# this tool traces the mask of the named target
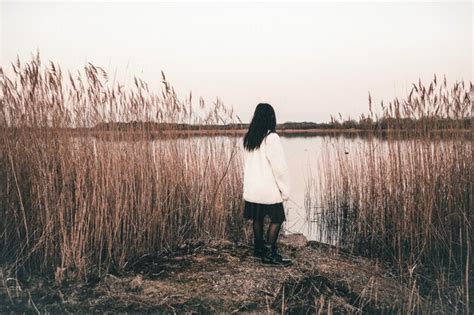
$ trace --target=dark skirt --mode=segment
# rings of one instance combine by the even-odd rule
[[[282,202],[273,204],[264,204],[256,203],[245,201],[244,212],[244,219],[250,219],[254,220],[256,219],[263,220],[266,215],[268,215],[273,223],[281,223],[286,220],[284,208]]]

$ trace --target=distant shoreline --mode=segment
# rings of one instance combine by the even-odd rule
[[[93,128],[54,128],[50,129],[44,128],[0,128],[0,132],[31,132],[49,134],[68,134],[75,137],[86,136],[91,136],[99,138],[150,138],[173,137],[183,137],[196,136],[200,137],[211,136],[221,136],[242,137],[247,131],[247,129],[168,129],[162,130],[132,129],[100,130]],[[414,129],[375,129],[371,130],[367,129],[277,129],[276,132],[282,137],[315,136],[367,136],[371,135],[380,136],[397,133],[403,135],[416,135],[420,133],[420,130]],[[472,135],[471,129],[434,129],[427,132],[432,135],[461,135],[468,138]]]

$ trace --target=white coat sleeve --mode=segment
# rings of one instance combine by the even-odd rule
[[[266,148],[265,153],[267,158],[270,163],[274,177],[281,194],[282,199],[285,201],[289,199],[290,189],[290,184],[289,169],[286,161],[286,157],[280,139],[279,135],[275,133],[271,133],[265,138],[266,142]]]

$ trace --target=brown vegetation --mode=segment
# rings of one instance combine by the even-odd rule
[[[18,272],[39,271],[55,275],[57,281],[74,277],[85,278],[91,274],[102,274],[110,269],[121,270],[136,257],[166,249],[176,248],[185,240],[207,237],[230,238],[244,226],[241,217],[241,167],[235,139],[224,142],[209,138],[195,139],[186,142],[171,138],[156,142],[148,141],[143,137],[136,142],[106,141],[89,137],[88,128],[104,121],[145,121],[213,123],[233,119],[233,113],[219,101],[210,110],[201,100],[198,108],[192,107],[191,97],[181,101],[163,75],[163,90],[160,96],[148,90],[146,83],[135,77],[133,86],[127,87],[111,81],[103,70],[90,64],[75,78],[70,74],[64,77],[59,66],[52,63],[47,67],[41,65],[41,59],[37,56],[22,66],[18,60],[13,66],[14,75],[10,78],[0,68],[0,121],[9,128],[0,134],[0,260]],[[82,128],[85,133],[82,137],[71,137],[72,128]],[[110,140],[120,140],[119,135],[111,133]]]
[[[0,275],[9,294],[11,283],[27,282],[35,272],[43,273],[55,281],[60,295],[66,282],[83,283],[80,289],[99,278],[97,286],[89,291],[95,294],[111,294],[108,303],[116,303],[122,297],[119,289],[129,285],[126,279],[115,279],[109,274],[124,275],[144,257],[160,257],[157,265],[168,262],[160,256],[167,251],[176,256],[183,244],[202,239],[246,239],[248,235],[242,216],[241,165],[237,137],[194,137],[185,141],[175,135],[188,132],[174,127],[183,123],[203,126],[235,123],[234,113],[219,100],[210,108],[201,99],[195,108],[191,95],[181,101],[163,75],[163,90],[160,95],[150,91],[146,83],[136,77],[132,86],[124,86],[109,77],[101,68],[88,64],[82,73],[64,76],[57,65],[44,66],[37,55],[27,64],[13,63],[13,75],[8,77],[0,67],[0,229]],[[400,298],[395,309],[405,312],[423,312],[436,303],[443,311],[470,311],[472,288],[472,150],[470,142],[463,138],[444,138],[444,132],[431,138],[434,129],[459,130],[470,124],[471,98],[463,82],[450,89],[434,80],[428,89],[419,83],[404,102],[396,100],[383,110],[383,117],[360,117],[368,129],[389,129],[382,143],[375,137],[349,152],[350,160],[343,150],[327,149],[318,188],[318,203],[324,206],[323,217],[326,239],[333,238],[339,247],[389,262],[409,287],[408,291],[389,291],[388,300],[392,295]],[[384,289],[366,285],[371,278],[356,268],[367,264],[343,265],[345,269],[331,269],[335,262],[304,249],[297,260],[298,277],[285,279],[275,284],[272,304],[274,308],[308,306],[311,311],[337,306],[346,311],[376,310],[377,304],[361,305],[363,294],[381,295]],[[93,127],[116,122],[137,123],[133,130],[107,130]],[[231,273],[232,263],[243,250],[236,248],[225,257],[225,249],[218,248],[227,261],[221,272]],[[123,306],[122,311],[138,309],[150,301],[137,293],[132,303]],[[165,123],[157,142],[146,124]],[[350,290],[340,282],[357,276],[365,277]],[[198,271],[183,268],[183,279],[191,279]],[[348,277],[336,281],[321,269],[325,266],[332,277],[338,272]],[[229,302],[238,309],[246,304],[239,299]],[[404,129],[410,129],[417,137],[404,138]],[[172,299],[177,297],[163,296],[153,291],[152,298]],[[168,304],[154,304],[148,310],[160,310]],[[392,288],[393,280],[386,282],[381,277],[376,281]],[[282,128],[288,136],[303,132]],[[211,132],[203,127],[192,131],[196,134]],[[285,300],[283,292],[301,300]],[[272,274],[258,269],[262,278]],[[79,305],[77,311],[93,311]],[[210,285],[211,276],[200,285]],[[205,307],[219,305],[215,300]],[[307,268],[316,266],[314,274]],[[377,127],[381,121],[387,128]]]
[[[316,194],[308,200],[309,208],[316,202],[322,207],[323,232],[326,239],[332,239],[338,246],[349,249],[355,253],[383,259],[391,263],[399,275],[411,285],[414,290],[430,297],[431,301],[440,301],[444,312],[463,312],[467,314],[472,309],[473,275],[472,265],[474,209],[472,197],[473,161],[471,141],[462,137],[444,138],[441,134],[434,138],[428,136],[434,123],[441,118],[446,120],[452,118],[459,122],[471,119],[473,87],[460,82],[449,88],[445,80],[439,85],[436,76],[427,89],[422,83],[415,85],[405,101],[393,100],[387,108],[383,107],[383,117],[390,122],[393,132],[388,133],[384,141],[369,137],[367,141],[346,147],[328,144],[323,162],[319,166]],[[403,124],[406,118],[418,119],[417,124],[411,127],[418,137],[403,138]],[[412,311],[419,312],[415,306]]]

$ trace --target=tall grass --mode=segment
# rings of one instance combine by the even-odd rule
[[[0,69],[0,260],[13,266],[17,271],[32,270],[55,274],[58,281],[68,277],[83,277],[111,270],[122,270],[132,261],[141,256],[176,247],[189,239],[233,237],[244,226],[240,215],[241,187],[240,160],[234,140],[206,137],[183,140],[168,136],[150,142],[146,137],[127,139],[127,132],[116,131],[108,134],[107,141],[93,136],[90,128],[105,122],[151,122],[216,124],[235,120],[233,112],[218,100],[213,106],[207,106],[201,98],[197,107],[192,101],[192,95],[181,100],[163,74],[163,88],[160,94],[154,93],[143,80],[135,78],[132,86],[125,86],[110,78],[104,70],[91,64],[86,65],[81,73],[64,75],[57,64],[43,65],[38,54],[25,64],[13,63],[10,77],[5,69]],[[146,127],[141,127],[136,133],[146,134]]]
[[[401,307],[404,312],[424,312],[416,296],[424,296],[432,307],[445,312],[469,313],[472,308],[473,276],[473,264],[472,259],[474,210],[472,197],[473,165],[471,133],[430,134],[437,121],[451,122],[453,130],[466,119],[471,119],[473,87],[462,82],[449,87],[445,78],[441,85],[435,77],[428,87],[419,82],[413,85],[412,91],[404,101],[396,99],[387,106],[382,105],[382,115],[374,118],[369,95],[370,115],[360,120],[372,122],[382,118],[392,124],[382,140],[378,137],[370,137],[365,141],[355,144],[338,141],[336,145],[331,142],[325,147],[324,158],[320,164],[316,192],[310,199],[309,204],[316,202],[323,207],[322,224],[324,237],[356,253],[383,260],[391,264],[398,275],[409,283],[413,293],[411,302]],[[403,132],[405,120],[412,124],[410,133]]]

